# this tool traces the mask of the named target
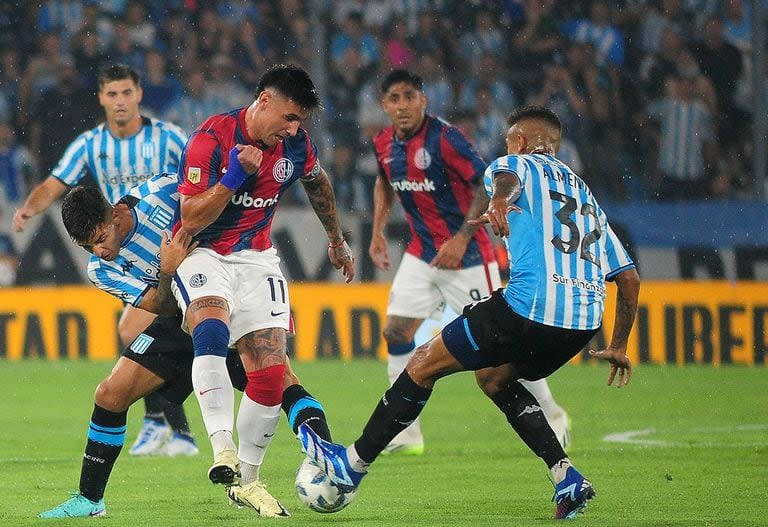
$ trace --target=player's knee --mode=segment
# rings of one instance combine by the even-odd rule
[[[253,371],[247,372],[247,378],[248,380],[245,391],[246,395],[253,401],[265,406],[275,406],[281,404],[283,395],[286,365],[280,364]]]
[[[413,335],[407,335],[403,328],[389,323],[384,329],[382,334],[388,345],[400,345],[409,344],[413,339]]]
[[[130,404],[127,392],[110,376],[103,380],[97,387],[95,393],[95,404],[102,408],[112,412],[121,412],[127,410]]]
[[[118,325],[118,334],[123,347],[128,347],[135,339],[137,335],[133,328],[128,324],[126,324],[121,320]]]
[[[476,381],[481,390],[489,397],[492,397],[504,389],[504,388],[508,383],[506,377],[503,378],[492,371],[484,370],[477,370],[475,374]]]
[[[295,375],[291,369],[286,367],[283,379],[283,384],[284,390],[291,386],[300,384],[300,379]]]

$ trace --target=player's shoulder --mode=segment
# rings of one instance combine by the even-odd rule
[[[95,284],[98,284],[104,281],[107,276],[114,273],[121,273],[121,271],[116,268],[114,264],[98,257],[92,254],[89,258],[88,264],[86,270],[89,280]]]
[[[524,155],[512,154],[508,154],[497,158],[490,163],[489,168],[494,171],[516,171],[525,166],[526,162]]]
[[[393,137],[394,133],[394,127],[390,125],[382,129],[374,135],[373,140],[374,145],[377,146],[384,144],[391,141]]]
[[[79,142],[91,140],[98,136],[109,133],[106,127],[106,123],[101,123],[91,128],[84,131],[77,136],[72,142],[73,144]]]
[[[153,176],[148,180],[142,184],[135,187],[128,192],[128,195],[140,199],[145,199],[149,196],[157,195],[159,198],[161,193],[168,194],[176,193],[179,181],[178,173],[174,172],[164,172]]]
[[[169,121],[159,119],[151,117],[143,119],[146,119],[145,124],[154,128],[157,128],[181,136],[186,137],[186,133],[177,125]]]

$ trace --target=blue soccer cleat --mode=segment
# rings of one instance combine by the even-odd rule
[[[353,470],[347,457],[346,447],[321,439],[307,424],[303,423],[298,427],[298,436],[302,444],[302,448],[309,458],[328,475],[329,479],[343,492],[350,492],[355,491],[366,473]]]
[[[587,506],[587,502],[595,496],[595,491],[591,483],[586,479],[573,467],[568,467],[564,479],[556,485],[555,494],[552,500],[556,502],[555,519],[570,519],[575,518],[578,513],[583,513]]]
[[[86,498],[78,492],[72,494],[70,498],[59,506],[44,512],[38,515],[39,518],[53,519],[79,517],[101,517],[106,516],[106,512],[105,503],[103,498],[96,502],[90,500]]]
[[[164,421],[159,421],[145,417],[142,424],[142,428],[137,438],[129,450],[129,454],[135,456],[139,456],[160,455],[164,453],[164,449],[166,442],[171,436],[172,431],[169,425]]]

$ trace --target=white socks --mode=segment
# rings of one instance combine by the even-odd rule
[[[243,393],[237,419],[237,426],[239,441],[239,457],[241,464],[242,484],[247,484],[259,478],[259,468],[263,461],[267,448],[271,442],[279,422],[281,406],[264,406],[250,399],[247,395]]]
[[[361,459],[353,444],[348,446],[346,450],[347,459],[352,469],[353,470],[360,473],[367,473],[370,464],[365,462]]]
[[[555,401],[549,387],[546,379],[541,379],[534,381],[528,381],[521,379],[518,381],[536,398],[544,413],[550,423],[552,422],[552,418],[557,416],[563,412],[563,410]]]
[[[552,480],[555,485],[559,484],[564,478],[565,480],[567,470],[571,465],[569,458],[564,458],[557,462],[554,466],[550,467],[550,476]]]
[[[226,358],[212,355],[203,355],[194,358],[192,366],[192,378],[193,386],[201,411],[203,420],[209,437],[220,431],[229,432],[229,442],[232,443],[232,436],[234,417],[234,390],[226,366]],[[221,437],[212,443],[214,454],[218,453],[222,444],[227,443]]]

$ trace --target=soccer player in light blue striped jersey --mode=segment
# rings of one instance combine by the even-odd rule
[[[193,339],[182,330],[182,314],[172,296],[170,284],[181,262],[197,245],[187,230],[179,229],[172,239],[169,235],[179,205],[178,180],[177,174],[160,174],[134,189],[112,206],[95,187],[79,186],[66,195],[62,207],[62,217],[65,228],[75,243],[92,254],[88,267],[88,276],[94,285],[131,305],[159,315],[122,353],[111,373],[100,383],[96,391],[77,493],[60,505],[40,514],[44,518],[101,516],[107,513],[103,495],[114,464],[121,452],[125,437],[127,409],[139,398],[156,390],[173,403],[180,405],[193,390],[192,370],[194,351]],[[308,423],[326,437],[330,436],[324,411],[318,401],[300,385],[299,381],[288,365],[282,378],[282,408],[294,429],[303,423]],[[239,504],[254,509],[262,517],[287,516],[287,512],[258,482]],[[237,351],[229,348],[225,353],[224,374],[234,387],[243,392],[247,383],[246,371]],[[237,423],[241,451],[245,442],[251,450],[265,440],[239,417]],[[242,497],[242,487],[235,482],[227,491]]]
[[[595,493],[591,483],[575,469],[544,416],[537,399],[518,381],[541,379],[554,372],[584,348],[601,326],[606,281],[615,281],[618,287],[616,314],[611,343],[606,349],[589,353],[612,365],[607,384],[627,385],[631,378],[631,364],[625,353],[636,310],[640,281],[633,263],[618,240],[586,183],[555,157],[561,138],[560,118],[544,107],[522,107],[511,114],[506,140],[508,156],[497,159],[484,173],[490,200],[486,212],[472,223],[490,223],[495,234],[505,237],[509,248],[510,278],[506,290],[496,290],[490,298],[464,308],[463,314],[448,324],[438,336],[417,349],[404,371],[382,398],[357,441],[348,447],[323,441],[304,426],[298,432],[309,458],[325,469],[332,481],[346,489],[356,489],[369,467],[393,437],[418,416],[426,404],[438,379],[460,370],[489,371],[492,378],[482,386],[526,445],[547,464],[555,487],[555,519],[571,518],[583,511]]]
[[[186,134],[174,124],[142,116],[139,109],[142,93],[139,74],[126,65],[112,64],[101,70],[98,76],[98,97],[106,118],[104,123],[79,135],[68,147],[51,174],[31,191],[24,204],[13,215],[13,228],[18,232],[22,231],[30,218],[43,212],[70,187],[78,183],[89,173],[109,203],[113,204],[133,188],[146,181],[154,174],[178,171],[181,153],[187,139]],[[171,455],[193,455],[197,453],[197,447],[190,433],[183,408],[168,403],[154,394],[146,399],[146,412],[144,426],[131,450],[134,455],[166,454]],[[153,321],[155,315],[135,308],[128,304],[118,324],[118,332],[123,345],[127,345]]]

